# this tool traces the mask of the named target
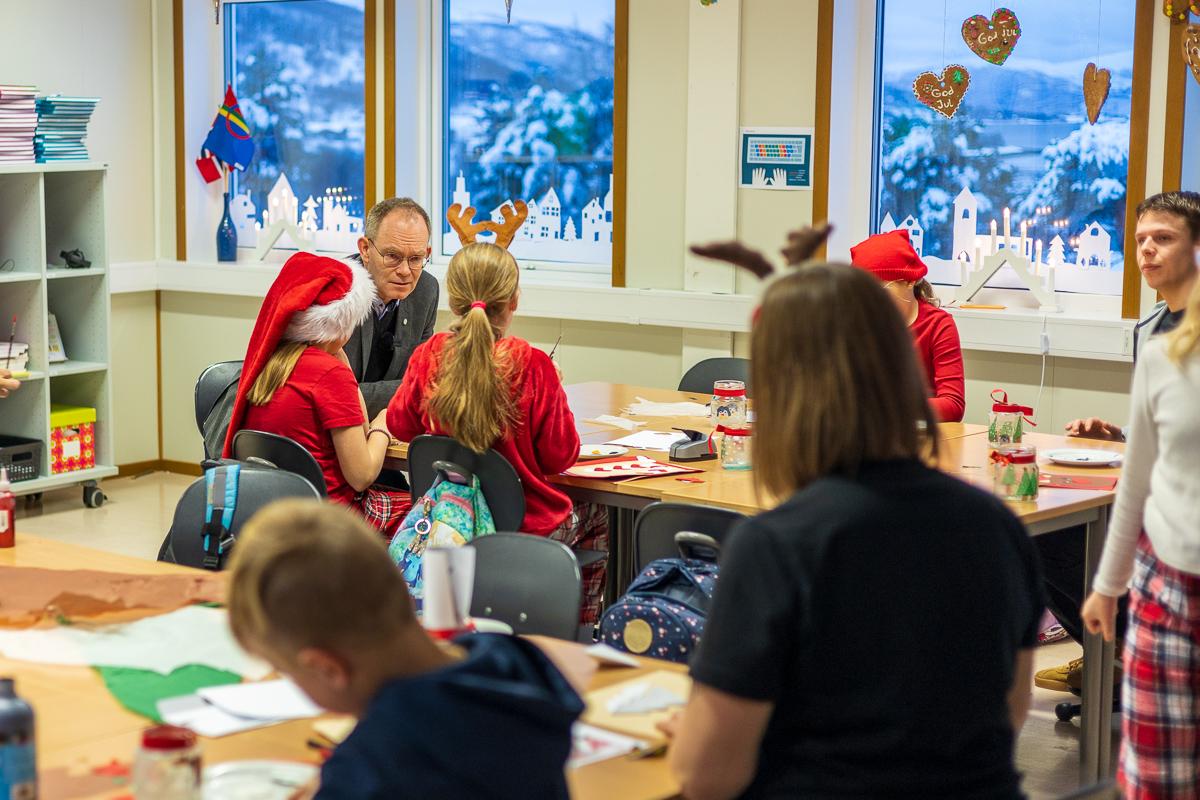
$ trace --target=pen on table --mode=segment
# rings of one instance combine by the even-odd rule
[[[8,348],[5,357],[5,369],[9,368],[11,359],[13,354],[13,346],[15,338],[15,334],[17,321],[17,314],[13,315],[10,333],[10,337],[8,341]]]
[[[561,332],[558,337],[549,354],[550,359],[552,360],[556,351],[558,345],[561,341],[562,335]]]
[[[661,756],[667,754],[669,743],[665,741],[660,743],[634,749],[629,755],[629,759],[641,759]]]

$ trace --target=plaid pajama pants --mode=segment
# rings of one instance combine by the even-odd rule
[[[1132,585],[1124,657],[1122,745],[1118,779],[1128,799],[1200,798],[1200,589],[1200,576],[1175,569],[1158,560],[1144,532],[1138,546]]]
[[[364,492],[357,496],[352,506],[360,512],[369,524],[380,531],[385,543],[389,543],[412,506],[411,495],[407,492],[380,485],[373,485]]]
[[[608,512],[606,507],[591,503],[578,503],[573,506],[571,514],[554,530],[548,534],[550,538],[561,542],[571,549],[596,550],[607,554],[609,547]],[[582,569],[582,600],[580,614],[580,624],[593,624],[598,621],[601,609],[606,576],[607,559],[603,559]]]

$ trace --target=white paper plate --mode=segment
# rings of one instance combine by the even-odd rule
[[[580,448],[579,460],[616,457],[628,453],[628,448],[617,445],[608,445],[604,444],[596,445],[583,444]]]
[[[1108,467],[1118,463],[1121,459],[1121,454],[1116,452],[1097,449],[1058,449],[1045,452],[1045,456],[1054,463],[1073,466],[1087,466]]]
[[[318,766],[297,762],[270,760],[245,760],[221,763],[205,768],[203,774],[203,800],[287,800],[301,786],[315,777],[319,771]]]

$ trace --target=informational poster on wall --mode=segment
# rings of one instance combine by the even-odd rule
[[[740,146],[740,188],[783,190],[812,190],[812,172],[811,165],[813,141],[813,128],[773,127],[748,127],[741,129]]]

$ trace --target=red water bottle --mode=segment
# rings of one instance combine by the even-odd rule
[[[12,491],[6,468],[0,467],[0,548],[12,548],[15,543],[15,496]]]

